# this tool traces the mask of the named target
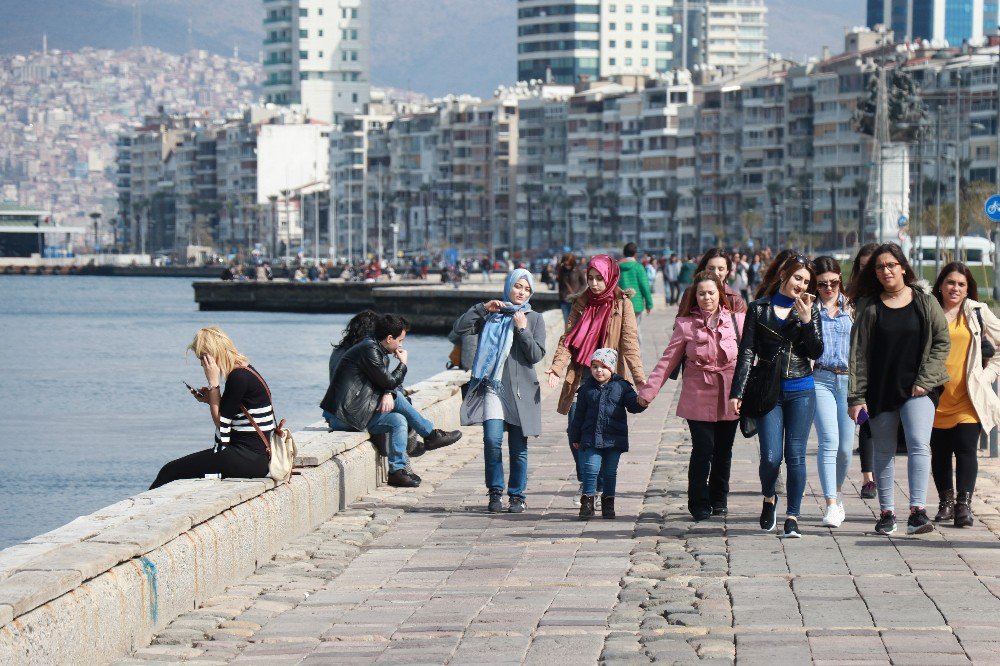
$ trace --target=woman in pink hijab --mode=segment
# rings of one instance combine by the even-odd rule
[[[552,364],[546,373],[550,387],[556,388],[565,373],[557,410],[561,414],[572,416],[576,393],[582,380],[588,375],[591,356],[597,348],[611,348],[618,352],[617,374],[641,388],[646,383],[646,376],[642,365],[637,326],[630,290],[623,291],[618,286],[620,272],[617,262],[608,255],[598,255],[592,258],[587,271],[587,289],[576,298],[569,316],[565,332],[559,341]],[[570,447],[576,462],[578,453]],[[580,470],[577,464],[577,476],[580,481]]]

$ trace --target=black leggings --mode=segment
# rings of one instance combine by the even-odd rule
[[[873,458],[874,450],[872,436],[869,422],[865,421],[859,428],[859,442],[860,464],[862,473],[873,473]]]
[[[687,420],[693,441],[688,473],[688,508],[692,515],[710,513],[713,508],[727,508],[732,451],[738,420],[714,422]]]
[[[930,442],[932,475],[939,494],[957,487],[958,493],[970,493],[974,491],[978,468],[977,452],[982,429],[979,423],[960,424],[948,429],[933,428]],[[952,469],[952,455],[955,459],[955,484],[953,484]]]
[[[173,481],[183,479],[203,478],[207,474],[221,474],[222,478],[262,478],[269,475],[269,463],[266,454],[255,452],[242,446],[228,446],[218,452],[208,448],[174,460],[163,466],[150,489],[156,488]]]

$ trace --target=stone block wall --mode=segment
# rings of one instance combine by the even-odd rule
[[[0,552],[0,664],[107,663],[144,646],[173,619],[234,584],[275,555],[288,540],[310,532],[348,504],[371,491],[384,477],[384,469],[366,433],[328,432],[322,420],[295,434],[299,449],[296,472],[290,483],[277,486],[270,480],[181,480],[131,497]],[[438,427],[449,429],[459,427],[460,386],[469,378],[467,372],[452,369],[414,386],[413,403]],[[546,312],[548,358],[537,366],[540,377],[549,364],[564,325],[560,311]]]

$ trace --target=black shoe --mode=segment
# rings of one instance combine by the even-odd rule
[[[401,469],[390,473],[387,481],[389,485],[394,487],[413,488],[420,486],[420,481],[414,478],[403,469]]]
[[[692,512],[692,517],[695,522],[699,522],[710,519],[712,517],[712,513],[709,511],[698,511],[696,512]]]
[[[594,503],[594,496],[582,495],[580,501],[581,503],[579,513],[580,520],[588,520],[593,517],[595,512]]]
[[[776,514],[777,498],[775,498],[775,503],[770,503],[764,500],[760,520],[760,526],[762,530],[769,532],[775,529],[776,525]]]
[[[713,507],[712,512],[712,516],[723,516],[723,517],[728,515],[728,511],[727,507],[723,506],[719,506],[717,507]]]
[[[602,496],[601,507],[602,517],[606,519],[616,519],[615,506],[615,498],[612,496]]]
[[[957,497],[954,512],[954,527],[969,527],[973,525],[974,521],[971,510],[971,493],[964,492],[960,492]]]
[[[502,512],[502,490],[493,490],[492,488],[489,492],[489,498],[487,510],[490,513],[498,513]]]
[[[411,458],[423,456],[427,449],[426,449],[423,441],[419,441],[412,447],[412,451],[408,449],[408,454]]]
[[[789,517],[784,521],[782,538],[800,538],[801,534],[799,530],[797,519]]]
[[[521,496],[511,496],[509,500],[508,512],[513,513],[523,513],[526,507],[525,498]]]
[[[877,495],[877,487],[874,481],[864,482],[860,491],[860,497],[863,499],[874,499]]]
[[[422,478],[417,474],[413,471],[407,468],[406,473],[418,483],[418,485],[422,482]]]
[[[460,430],[448,431],[447,432],[439,429],[434,429],[424,440],[423,444],[426,451],[431,451],[451,445],[461,439],[462,433]]]
[[[911,513],[908,519],[907,526],[907,534],[911,535],[924,534],[933,531],[933,525],[926,513],[925,509],[921,508],[916,511]]]
[[[879,534],[888,535],[896,532],[897,526],[895,514],[891,511],[882,511],[878,520],[875,526],[875,532]]]

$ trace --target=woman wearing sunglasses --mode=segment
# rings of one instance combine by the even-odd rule
[[[752,366],[775,368],[774,373],[780,385],[776,403],[771,407],[755,406],[768,411],[760,415],[754,414],[760,446],[759,472],[764,500],[760,520],[761,530],[770,531],[776,528],[777,498],[775,487],[782,460],[787,464],[787,508],[783,531],[784,538],[799,538],[798,520],[806,479],[806,444],[815,413],[815,390],[812,362],[820,357],[824,351],[819,311],[810,289],[816,284],[813,263],[803,256],[793,256],[784,262],[771,282],[764,286],[764,296],[752,302],[748,309],[730,396],[732,411],[740,413]]]
[[[977,284],[969,268],[956,261],[945,266],[938,276],[932,293],[942,307],[948,324],[951,346],[946,365],[950,379],[944,386],[935,416],[930,441],[932,475],[939,495],[939,508],[934,522],[952,520],[955,527],[967,527],[973,524],[970,504],[978,472],[977,449],[982,429],[989,431],[1000,421],[1000,400],[990,386],[1000,372],[1000,356],[995,354],[996,345],[1000,344],[1000,321],[987,307],[970,296],[979,294]],[[995,352],[992,357],[986,358],[990,351]]]
[[[850,417],[857,423],[870,419],[874,450],[874,469],[881,513],[874,530],[880,534],[893,534],[897,529],[894,508],[894,463],[899,422],[903,423],[907,448],[910,507],[907,534],[924,534],[934,529],[926,514],[925,503],[930,470],[930,437],[941,387],[950,380],[945,366],[951,345],[948,324],[941,306],[934,297],[914,287],[917,278],[900,247],[894,243],[880,245],[859,277],[855,299],[856,316],[851,340],[848,399]]]
[[[821,256],[815,260],[823,340],[823,352],[814,367],[814,378],[816,389],[816,413],[815,424],[818,440],[817,467],[826,504],[822,525],[829,527],[840,527],[846,515],[840,495],[849,468],[856,426],[847,414],[848,358],[852,325],[852,313],[841,290],[842,278],[839,262],[830,256]]]

